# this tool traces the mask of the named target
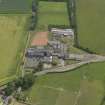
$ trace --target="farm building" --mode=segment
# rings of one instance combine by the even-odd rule
[[[33,58],[33,57],[37,58],[46,57],[44,56],[49,57],[51,56],[51,54],[52,51],[51,50],[43,49],[42,49],[31,48],[27,49],[27,51],[25,55],[27,56],[25,57]]]
[[[53,49],[54,53],[67,52],[67,45],[62,43],[59,41],[50,41],[48,42],[49,46],[51,46]]]
[[[60,41],[49,41],[48,44],[50,46],[55,49],[56,49],[60,48],[61,44]]]
[[[74,32],[73,29],[62,29],[53,28],[51,29],[51,33],[52,33],[56,36],[72,36],[70,37],[74,36]]]
[[[34,48],[31,48],[27,49],[27,51],[25,55],[26,57],[25,68],[36,68],[38,66],[39,62],[46,63],[51,63],[52,61],[52,51],[47,49],[38,49]]]

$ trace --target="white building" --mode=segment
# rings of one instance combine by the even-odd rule
[[[54,35],[56,35],[63,36],[61,35],[66,36],[74,36],[74,30],[72,29],[62,29],[52,28],[51,31]]]

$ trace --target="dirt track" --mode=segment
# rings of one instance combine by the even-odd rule
[[[95,62],[104,62],[105,61],[105,56],[95,55],[95,54],[87,54],[87,55],[85,55],[86,56],[82,55],[82,56],[84,56],[84,58],[82,57],[82,61],[78,63],[75,64],[67,65],[68,66],[58,67],[53,69],[43,70],[43,71],[38,72],[35,74],[37,76],[43,75],[48,73],[53,73],[54,71],[55,73],[60,73],[60,72],[67,72],[67,71],[71,71],[81,66],[86,64],[89,64],[89,63],[95,63]],[[78,55],[79,56],[79,55]],[[80,56],[81,56],[81,55]],[[83,60],[84,59],[84,60]]]

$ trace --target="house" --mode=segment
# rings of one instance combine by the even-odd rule
[[[54,34],[54,36],[61,36],[59,37],[65,36],[69,36],[73,37],[74,36],[74,32],[73,29],[62,29],[52,28],[51,31],[52,34]]]

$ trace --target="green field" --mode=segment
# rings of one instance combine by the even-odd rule
[[[105,8],[105,0],[75,0],[77,1],[76,5],[77,3],[77,19],[78,29],[78,33],[79,37],[80,45],[81,46],[85,48],[89,48],[91,51],[103,54],[105,54],[105,28],[104,30],[105,24],[105,20],[104,16],[105,18],[105,12],[104,14]]]
[[[18,16],[12,15],[0,15],[0,81],[2,81],[10,76],[13,76],[16,72],[18,63],[19,63],[20,58],[22,55],[22,50],[25,44],[27,36],[25,28],[26,20],[27,22],[28,15],[25,16],[21,15],[16,15]]]
[[[32,0],[0,0],[0,13],[9,13],[13,12],[11,13],[16,12],[14,13],[21,12],[27,12],[31,10]]]
[[[38,77],[36,80],[35,84],[28,92],[28,96],[31,98],[32,102],[32,103],[40,105],[75,105],[76,102],[78,105],[100,105],[101,102],[104,95],[105,87],[104,89],[105,83],[105,67],[104,69],[105,63],[92,63],[94,64],[90,64],[77,69],[74,71],[63,73],[54,74],[50,74]]]
[[[38,14],[38,28],[41,29],[46,29],[46,26],[47,28],[49,24],[54,25],[69,25],[69,20],[68,16],[67,7],[65,2],[41,2],[43,1],[39,2],[39,5],[38,9],[39,7]]]

